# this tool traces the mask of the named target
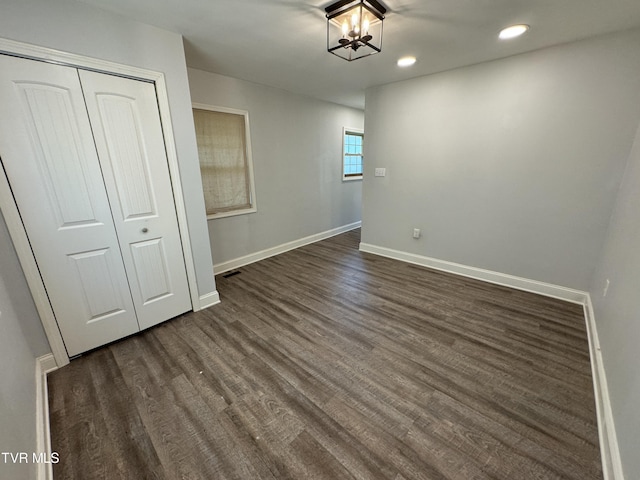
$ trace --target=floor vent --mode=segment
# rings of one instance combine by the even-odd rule
[[[225,278],[228,278],[235,275],[240,274],[241,272],[237,270],[235,270],[222,275],[224,279]]]

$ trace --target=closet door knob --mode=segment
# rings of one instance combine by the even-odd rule
[[[141,231],[143,232],[141,233],[146,233],[148,232],[148,228],[147,227],[143,227]]]

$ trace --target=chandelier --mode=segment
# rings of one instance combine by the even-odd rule
[[[351,61],[381,52],[384,14],[388,10],[376,0],[341,0],[325,8],[327,21],[327,51],[346,60]]]

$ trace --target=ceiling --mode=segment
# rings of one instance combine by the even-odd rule
[[[183,34],[188,66],[358,108],[364,108],[364,90],[369,87],[452,69],[597,35],[640,26],[640,0],[381,0],[388,9],[385,22],[382,53],[349,63],[326,52],[326,24],[324,8],[334,1],[316,0],[80,0],[87,3],[145,23]],[[529,24],[532,28],[524,36],[507,41],[496,38],[500,28],[517,23]],[[418,61],[414,66],[403,69],[396,66],[397,59],[405,55],[417,56]]]

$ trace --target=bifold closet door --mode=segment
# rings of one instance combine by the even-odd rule
[[[161,122],[154,84],[146,82],[0,54],[0,156],[68,354],[72,356],[121,338],[174,317],[192,308]]]
[[[0,55],[0,158],[6,173],[69,355],[74,355],[137,332],[139,328],[109,203],[76,69],[35,61]]]
[[[95,72],[79,70],[79,74],[112,212],[139,324],[144,329],[192,309],[162,129],[154,84]]]

